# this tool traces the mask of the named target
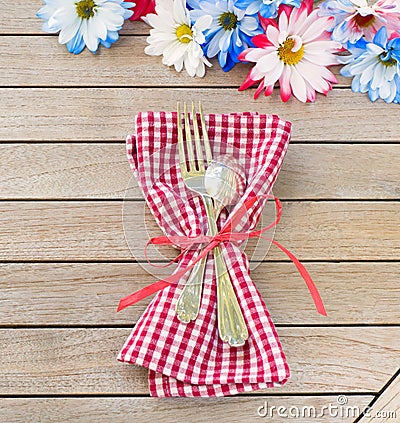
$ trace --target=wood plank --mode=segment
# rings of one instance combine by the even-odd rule
[[[0,260],[16,261],[27,260],[133,260],[132,255],[126,244],[121,215],[122,211],[122,202],[90,201],[48,202],[44,201],[32,202],[4,202],[0,204],[0,220],[2,227],[0,235]],[[398,228],[400,224],[400,202],[286,202],[284,206],[283,216],[275,235],[275,239],[282,243],[302,260],[379,260],[400,259],[400,247],[398,235]],[[137,240],[148,240],[147,230],[152,237],[160,233],[148,212],[143,219],[144,202],[130,202],[129,207],[125,207],[124,212],[125,229],[128,239]],[[173,257],[177,254],[173,248],[162,250],[161,256],[152,249],[148,251],[149,258]],[[280,250],[271,247],[266,260],[281,260],[287,258]],[[144,260],[142,243],[136,242],[136,249]],[[252,240],[248,246],[254,246],[256,242]]]
[[[372,406],[367,409],[364,417],[358,422],[363,423],[367,423],[390,422],[395,423],[399,421],[400,415],[400,375],[398,375],[383,392]]]
[[[41,28],[43,23],[43,20],[36,18],[36,12],[44,5],[43,0],[33,0],[28,2],[24,0],[15,0],[11,8],[7,0],[0,0],[0,5],[2,12],[2,20],[0,28],[0,34],[36,34],[45,35]],[[134,22],[126,21],[122,30],[121,33],[130,34],[147,34],[149,31],[149,27],[143,22]]]
[[[340,422],[345,423],[352,423],[358,411],[363,409],[373,397],[364,395],[349,396],[347,405],[341,407],[337,405],[338,396],[326,396],[287,396],[273,397],[269,396],[222,398],[202,398],[190,399],[190,404],[186,399],[176,398],[131,398],[127,397],[95,398],[3,398],[0,407],[0,416],[8,423],[15,423],[23,421],[28,415],[32,421],[51,422],[57,423],[61,421],[80,423],[94,422],[99,423],[132,423],[146,423],[159,420],[162,415],[162,423],[173,423],[186,421],[193,423],[207,423],[211,421],[217,421],[221,423],[241,423],[265,415],[269,422],[281,422],[284,415],[301,416],[296,418],[297,422],[310,423],[310,419],[327,423],[336,423],[339,419],[323,407],[337,406],[344,412]],[[284,407],[278,416],[278,407]],[[319,416],[324,420],[318,420],[313,416]]]
[[[120,313],[116,313],[116,307],[120,298],[155,281],[139,264],[129,263],[26,263],[22,264],[0,264],[0,289],[1,295],[0,326],[30,326],[53,325],[60,326],[83,325],[130,325],[138,319],[150,301],[150,297]],[[400,288],[398,282],[400,275],[400,263],[376,263],[307,263],[307,268],[313,277],[324,300],[329,317],[323,317],[317,313],[304,283],[292,263],[263,263],[252,271],[252,276],[266,303],[275,324],[400,324]]]
[[[141,367],[118,363],[115,357],[130,331],[126,329],[6,329],[0,330],[0,357],[0,395],[51,394],[148,394],[147,370]],[[397,369],[399,365],[400,342],[399,327],[387,327],[303,328],[299,327],[288,328],[280,327],[279,334],[291,368],[292,376],[288,383],[282,387],[272,389],[264,392],[282,394],[286,393],[359,392],[364,394],[377,392]]]
[[[398,117],[398,105],[381,102],[371,103],[367,96],[353,93],[349,89],[335,90],[326,97],[320,96],[317,100],[317,104],[302,104],[293,98],[286,104],[282,103],[277,92],[272,98],[262,98],[257,101],[253,100],[253,91],[239,92],[235,89],[201,88],[170,88],[167,93],[156,88],[106,88],[48,89],[42,88],[32,89],[2,88],[0,92],[0,141],[38,141],[42,140],[55,141],[122,141],[132,129],[133,116],[141,110],[175,110],[177,100],[195,98],[202,101],[206,112],[215,113],[251,110],[261,112],[273,112],[293,122],[293,141],[336,141],[347,142],[380,141],[396,142],[400,141],[400,126],[393,124]],[[351,124],[338,124],[338,122],[347,122],[350,116],[357,117],[351,120]],[[374,121],[374,131],[365,130],[371,126]]]
[[[162,65],[161,58],[148,56],[144,53],[144,49],[147,44],[145,36],[137,37],[122,36],[118,43],[110,49],[100,49],[96,56],[87,50],[77,56],[72,55],[53,37],[29,36],[23,37],[12,36],[0,38],[0,74],[4,75],[1,82],[1,86],[152,86],[157,85],[180,86],[221,86],[237,88],[242,84],[251,66],[243,64],[235,66],[233,70],[228,73],[223,72],[215,59],[212,59],[213,67],[207,70],[206,78],[192,78],[185,72],[177,73],[171,68]],[[339,78],[339,83],[335,87],[350,87],[350,79],[340,76],[338,67],[331,68]],[[17,44],[19,49],[14,49]]]
[[[2,24],[0,27],[0,34],[44,34],[41,28],[43,21],[37,18],[36,17],[36,13],[43,5],[43,0],[32,0],[28,2],[25,0],[13,0],[13,7],[9,7],[7,0],[0,0],[0,5],[2,9]],[[123,34],[140,34],[138,35],[148,34],[150,28],[145,23],[140,21],[138,22],[125,21],[124,25],[120,33]]]
[[[95,144],[91,143],[77,144],[16,144],[0,145],[0,161],[3,165],[0,169],[0,198],[4,199],[105,198],[123,199],[127,194],[130,198],[141,199],[141,194],[135,186],[126,156],[124,144],[122,140],[119,144]],[[400,195],[400,187],[398,180],[400,169],[400,145],[390,144],[385,145],[379,144],[292,144],[289,149],[281,172],[274,189],[276,195],[282,199],[397,199]]]

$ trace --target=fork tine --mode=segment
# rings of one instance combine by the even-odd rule
[[[204,146],[206,154],[207,164],[209,164],[212,160],[212,151],[210,145],[207,129],[205,122],[204,115],[202,107],[202,104],[199,100],[199,108],[201,123],[202,127],[202,131]]]
[[[195,170],[195,160],[192,142],[191,129],[189,118],[187,111],[187,106],[185,101],[184,103],[184,114],[185,126],[186,144],[188,156],[187,158],[189,163],[188,172]]]
[[[202,145],[200,139],[199,128],[197,120],[197,114],[195,110],[194,102],[192,102],[192,114],[193,126],[195,143],[197,160],[198,166],[199,171],[204,172],[205,170],[203,152]]]
[[[182,123],[182,118],[180,108],[180,102],[178,102],[177,105],[177,118],[178,140],[178,146],[179,152],[180,166],[182,177],[185,177],[188,171],[186,161],[184,146],[183,134]]]

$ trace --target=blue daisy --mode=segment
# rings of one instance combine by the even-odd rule
[[[59,33],[59,44],[66,44],[67,49],[72,53],[77,54],[81,53],[86,45],[93,54],[98,50],[99,43],[108,48],[117,41],[119,36],[118,32],[122,27],[124,20],[132,16],[133,12],[129,9],[134,7],[134,3],[121,0],[44,0],[45,4],[37,13],[37,17],[44,19],[43,30],[50,33]]]
[[[289,5],[295,7],[299,8],[302,0],[236,0],[236,6],[242,9],[246,9],[247,13],[251,14],[260,13],[261,16],[265,18],[275,18],[277,15],[278,9],[281,4]]]
[[[209,14],[212,18],[212,23],[205,33],[206,37],[206,42],[203,47],[207,57],[211,58],[217,56],[220,65],[225,72],[231,70],[235,64],[239,62],[238,55],[247,48],[254,45],[250,42],[253,36],[263,33],[257,14],[250,14],[245,10],[238,8],[235,4],[233,0],[189,0],[187,2],[191,9],[190,14],[192,20],[196,21],[201,17]]]
[[[400,38],[393,38],[388,40],[387,30],[383,26],[376,34],[372,42],[365,41],[365,39],[361,39],[355,44],[348,44],[348,49],[351,55],[340,58],[341,63],[346,64],[340,71],[343,76],[353,77],[351,88],[355,92],[368,93],[371,101],[375,101],[379,98],[388,103],[400,103]]]

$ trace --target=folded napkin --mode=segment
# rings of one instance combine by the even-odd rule
[[[212,253],[208,258],[204,281],[200,311],[196,320],[187,324],[180,322],[176,316],[175,305],[190,271],[189,270],[181,280],[157,293],[137,323],[118,356],[119,361],[148,367],[149,390],[152,396],[164,397],[169,396],[206,397],[230,395],[284,384],[289,379],[289,368],[273,323],[259,292],[249,275],[249,262],[244,252],[233,242],[223,242],[220,246],[249,331],[249,338],[243,347],[232,347],[220,340],[217,327],[216,283]],[[166,236],[198,236],[204,233],[206,226],[206,215],[202,200],[185,188],[180,172],[177,144],[177,114],[172,112],[147,112],[137,114],[135,135],[127,137],[127,153],[132,170],[154,217]],[[214,157],[233,156],[241,162],[247,177],[247,186],[242,199],[231,211],[232,213],[251,197],[269,194],[280,169],[288,146],[291,130],[291,124],[274,115],[247,113],[213,114],[204,116]],[[262,211],[263,201],[259,202],[238,229],[250,230],[256,227]],[[179,263],[176,272],[186,267],[198,253],[197,249],[188,250]]]

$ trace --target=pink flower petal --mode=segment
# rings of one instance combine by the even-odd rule
[[[318,51],[312,52],[308,52],[306,48],[308,48],[306,46],[304,54],[303,59],[307,59],[307,60],[320,66],[329,66],[338,64],[338,57],[332,54],[332,53],[321,51],[318,54]]]
[[[313,11],[314,1],[312,0],[303,0],[302,5],[303,5],[307,8],[309,15]]]
[[[265,81],[266,85],[274,85],[275,83],[280,77],[284,68],[284,64],[281,60],[277,59],[278,60],[274,63],[274,67],[270,69],[269,73],[265,76]]]
[[[309,63],[313,66],[317,66],[319,74],[322,78],[332,83],[336,83],[338,82],[336,77],[330,70],[323,66],[319,66],[306,60],[301,61],[306,63],[307,67]]]
[[[273,93],[274,85],[269,85],[271,86],[267,86],[265,87],[265,91],[264,95],[266,96],[270,96]]]
[[[301,32],[299,31],[303,24],[307,16],[307,12],[306,8],[300,8],[294,8],[289,18],[288,31],[291,34],[298,34]]]
[[[284,32],[288,33],[288,17],[286,13],[281,13],[279,16],[279,30],[281,33]]]
[[[329,82],[326,81],[322,76],[321,69],[325,69],[308,62],[303,61],[295,65],[296,69],[299,73],[312,88],[317,91],[325,94],[332,89],[332,87]]]
[[[256,90],[254,95],[254,99],[257,99],[265,87],[265,80],[261,80],[263,81],[261,82]]]
[[[263,78],[266,75],[269,81],[269,75],[274,74],[280,66],[281,62],[278,57],[276,51],[274,51],[266,55],[261,58],[256,64],[252,70],[252,78],[256,80]],[[279,78],[277,77],[275,80]],[[270,83],[274,83],[274,81]]]
[[[247,55],[252,49],[248,48],[250,49],[247,49],[243,51],[238,55],[238,59],[241,61],[247,61],[246,59]]]
[[[269,47],[267,46],[272,46],[273,44],[268,38],[265,34],[261,34],[254,36],[252,39],[253,44],[257,47],[262,48]]]
[[[271,25],[267,28],[266,35],[266,36],[271,43],[275,46],[278,47],[279,45],[279,30],[275,27]]]
[[[285,66],[282,72],[282,74],[279,80],[280,88],[280,95],[283,102],[287,102],[291,96],[291,88],[290,83],[291,67],[289,66]]]
[[[316,98],[316,93],[314,89],[306,82],[306,88],[307,102],[314,102]]]
[[[277,27],[279,26],[275,20],[276,19],[266,18],[265,18],[260,15],[259,14],[260,23],[265,32],[270,24],[271,25]]]
[[[239,88],[238,90],[241,91],[245,91],[243,90],[247,89],[256,83],[256,81],[252,79],[251,74],[251,70],[250,70],[247,75],[245,80]]]
[[[303,78],[299,73],[295,67],[292,67],[291,71],[290,82],[291,88],[294,95],[297,98],[302,102],[306,102],[307,100],[307,92],[305,80]]]
[[[329,30],[332,25],[333,17],[320,17],[320,18],[316,20],[306,30],[302,36],[303,42],[306,43],[310,42],[318,38],[322,35],[322,33],[328,30]]]
[[[278,15],[279,17],[281,14],[285,14],[288,18],[292,12],[292,11],[294,8],[288,5],[282,4],[279,6]]]
[[[264,56],[269,53],[265,50],[260,48],[250,48],[241,53],[238,57],[241,61],[253,62],[257,62]]]

